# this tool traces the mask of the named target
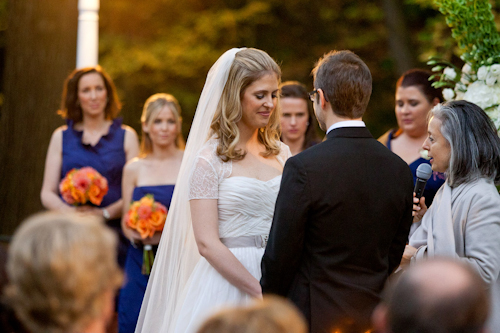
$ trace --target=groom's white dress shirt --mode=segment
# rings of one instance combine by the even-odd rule
[[[366,127],[365,123],[363,121],[357,120],[350,120],[346,121],[342,121],[335,123],[329,127],[326,133],[327,134],[334,129],[345,127]]]

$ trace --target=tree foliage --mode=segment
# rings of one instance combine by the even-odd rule
[[[100,62],[110,73],[115,80],[125,104],[123,113],[126,122],[139,129],[138,123],[142,104],[149,95],[160,91],[172,93],[180,100],[184,115],[184,135],[187,133],[207,72],[216,59],[226,50],[233,47],[255,47],[266,51],[282,65],[284,80],[300,80],[312,89],[311,70],[319,57],[332,49],[350,49],[359,55],[369,66],[374,80],[374,89],[366,119],[376,136],[394,124],[393,105],[394,83],[398,75],[394,66],[394,56],[388,48],[388,33],[381,1],[313,0],[308,1],[298,0],[188,0],[184,1],[162,0],[150,0],[141,3],[140,10],[135,2],[128,0],[101,1]],[[417,6],[404,7],[405,13],[419,11]],[[423,17],[416,17],[413,22],[421,22]],[[412,26],[410,30],[420,29]],[[415,39],[413,45],[419,44]]]
[[[139,119],[143,103],[149,95],[159,92],[170,92],[178,98],[184,110],[184,134],[187,135],[199,95],[209,68],[220,55],[229,48],[247,46],[265,50],[281,64],[283,71],[283,80],[299,80],[312,89],[311,70],[319,57],[332,49],[351,49],[369,65],[374,81],[372,97],[364,120],[376,137],[395,125],[394,108],[394,87],[401,70],[395,65],[403,53],[401,47],[389,42],[394,35],[407,40],[403,47],[410,48],[410,54],[420,62],[414,65],[423,67],[427,59],[426,52],[448,52],[454,54],[453,44],[447,44],[451,37],[442,15],[432,7],[424,7],[415,1],[381,0],[352,1],[344,0],[186,0],[148,0],[144,1],[118,0],[106,1],[102,0],[100,14],[100,63],[108,70],[115,81],[124,104],[123,115],[126,123],[140,130]],[[41,208],[39,197],[46,150],[52,131],[63,123],[56,113],[64,78],[75,65],[77,8],[78,0],[0,0],[0,62],[6,49],[5,80],[2,90],[6,97],[0,113],[0,212],[4,219],[0,233],[10,233],[23,218]],[[395,26],[388,24],[387,2],[396,7],[400,24]],[[402,34],[393,34],[399,27],[406,32]]]
[[[459,0],[455,1],[443,0],[407,0],[408,3],[420,6],[422,10],[433,9],[441,11],[441,15],[426,20],[426,27],[420,32],[419,37],[422,41],[423,48],[420,52],[420,61],[425,61],[432,57],[437,57],[449,61],[459,68],[463,63],[460,58],[472,64],[481,64],[493,56],[498,56],[500,50],[498,29],[500,28],[500,16],[496,15],[500,6],[500,0],[493,1],[483,0]]]
[[[461,56],[464,61],[473,65],[475,69],[480,66],[497,60],[500,56],[500,36],[496,28],[494,16],[492,12],[492,4],[487,0],[457,0],[453,1],[447,0],[435,0],[436,5],[446,18],[446,22],[451,28],[452,36],[456,41],[462,54]]]

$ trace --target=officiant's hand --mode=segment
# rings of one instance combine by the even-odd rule
[[[416,248],[409,245],[406,245],[401,261],[400,266],[401,269],[406,269],[410,263],[411,259],[415,254],[417,250]]]
[[[413,219],[413,223],[419,222],[423,217],[427,210],[427,207],[425,203],[425,197],[421,197],[419,201],[419,199],[415,197],[415,191],[413,194],[413,213],[412,211]]]

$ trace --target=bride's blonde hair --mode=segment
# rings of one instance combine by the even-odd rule
[[[211,124],[211,135],[215,135],[219,141],[217,149],[217,154],[226,162],[230,160],[240,160],[245,156],[246,152],[241,149],[235,149],[240,137],[240,133],[236,123],[242,119],[242,109],[241,100],[246,88],[257,80],[268,74],[276,74],[279,83],[281,79],[281,71],[277,63],[265,52],[257,49],[249,48],[240,51],[237,53],[229,71],[228,78],[224,88]],[[271,113],[268,124],[264,128],[260,128],[258,134],[258,141],[264,145],[266,150],[263,156],[279,155],[280,149],[280,137],[281,133],[280,122],[280,104],[278,99],[275,110]]]

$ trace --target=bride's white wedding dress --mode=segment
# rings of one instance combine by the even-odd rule
[[[261,277],[260,261],[263,254],[265,241],[269,232],[281,177],[277,177],[266,181],[243,177],[231,176],[232,162],[223,163],[215,154],[217,141],[213,139],[205,142],[210,132],[210,128],[233,62],[238,52],[244,50],[235,48],[225,52],[210,69],[200,98],[187,142],[172,201],[142,305],[135,333],[192,333],[206,316],[222,306],[237,303],[243,303],[249,301],[249,296],[240,291],[221,276],[198,252],[192,228],[189,199],[199,198],[218,199],[220,224],[219,232],[223,242],[257,280]],[[282,143],[280,155],[276,157],[282,165],[291,154],[288,147]]]
[[[279,189],[281,175],[266,181],[240,176],[231,176],[232,162],[222,162],[216,154],[217,140],[211,139],[205,145],[197,156],[194,168],[190,178],[190,199],[218,199],[219,227],[219,235],[221,239],[235,256],[256,279],[261,280],[261,262],[272,221],[275,203]],[[246,303],[252,298],[231,284],[211,266],[205,258],[201,257],[189,279],[182,297],[183,303],[176,309],[175,324],[175,333],[194,333],[204,319],[222,306]],[[282,166],[291,154],[287,146],[282,144],[281,153],[276,157]]]

